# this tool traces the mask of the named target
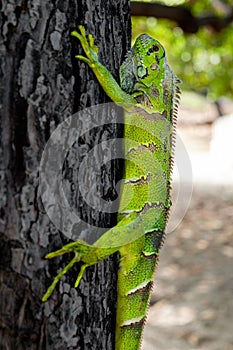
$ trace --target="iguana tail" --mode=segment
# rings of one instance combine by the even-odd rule
[[[163,239],[161,238],[162,232],[155,232],[153,231],[135,241],[120,249],[121,258],[118,276],[118,293],[117,306],[116,329],[116,346],[115,350],[136,350],[140,347],[142,333],[146,318],[146,314],[151,290],[152,290],[154,273],[157,260],[157,253]],[[139,253],[137,247],[140,247],[144,243],[144,251]],[[144,240],[144,242],[138,242],[140,241]]]

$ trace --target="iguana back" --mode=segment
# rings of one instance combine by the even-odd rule
[[[175,140],[175,133],[174,128],[176,121],[176,111],[179,93],[177,86],[178,80],[167,64],[163,47],[154,39],[145,34],[138,37],[132,50],[121,67],[121,86],[128,93],[135,96],[136,101],[140,104],[140,108],[134,108],[125,114],[125,129],[124,133],[125,147],[125,181],[121,198],[118,219],[121,220],[122,214],[126,216],[133,212],[141,217],[143,230],[145,234],[137,240],[119,249],[121,257],[118,279],[118,291],[116,349],[122,349],[133,350],[138,349],[145,320],[149,297],[152,286],[155,268],[160,247],[164,239],[165,228],[171,203],[170,198],[170,189],[172,165],[172,152]]]

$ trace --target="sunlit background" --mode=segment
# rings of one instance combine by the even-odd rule
[[[177,162],[174,171],[173,202],[175,207],[171,215],[166,242],[162,250],[149,312],[143,345],[144,350],[233,350],[233,334],[232,329],[233,317],[233,196],[233,23],[218,32],[207,26],[203,26],[195,34],[187,34],[173,21],[151,17],[132,17],[133,40],[140,34],[145,32],[157,39],[164,45],[170,66],[182,81],[182,96],[178,121],[178,135],[186,150],[190,161],[192,170],[182,177],[182,161]],[[232,1],[217,0],[211,1],[203,0],[177,1],[155,1],[169,6],[184,5],[190,10],[193,16],[199,17],[210,14],[224,18],[232,5]],[[182,150],[178,144],[176,158]],[[183,189],[182,196],[176,203],[179,194]]]
[[[173,21],[162,19],[157,19],[153,17],[132,17],[132,28],[133,40],[140,34],[145,32],[162,42],[167,52],[169,62],[178,76],[183,80],[183,89],[195,91],[206,95],[213,100],[215,100],[223,96],[233,97],[233,66],[232,62],[233,44],[233,24],[229,25],[221,31],[217,33],[210,28],[206,27],[201,27],[197,33],[191,34],[185,34],[181,28]],[[217,0],[213,1],[203,0],[191,1],[177,1],[156,1],[156,3],[162,3],[168,5],[178,5],[185,4],[187,8],[191,9],[193,16],[202,16],[209,13],[221,16],[226,16],[226,11],[225,7],[220,5],[227,2],[232,5],[232,1],[221,1]],[[143,1],[147,3],[152,1]]]

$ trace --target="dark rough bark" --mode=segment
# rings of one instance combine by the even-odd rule
[[[80,23],[84,24],[88,32],[93,33],[98,41],[100,58],[116,77],[119,66],[125,54],[125,48],[129,46],[130,23],[129,18],[129,4],[127,0],[106,1],[108,0],[33,1],[15,0],[10,2],[3,0],[1,9],[0,76],[0,96],[1,100],[0,129],[0,177],[1,181],[0,196],[0,276],[1,280],[0,295],[0,349],[32,350],[37,349],[113,349],[113,337],[115,314],[116,286],[116,257],[110,258],[87,271],[78,290],[72,288],[79,267],[74,268],[58,285],[53,295],[47,303],[42,304],[41,297],[61,266],[65,265],[69,259],[65,257],[49,262],[43,259],[45,253],[59,248],[70,240],[58,231],[45,212],[38,193],[39,165],[43,149],[52,132],[57,126],[74,112],[87,106],[108,101],[90,70],[84,64],[74,60],[73,56],[80,48],[76,40],[70,38],[70,31]],[[69,193],[71,203],[76,206],[80,206],[80,197],[77,182],[78,162],[82,159],[75,144],[67,158],[64,168],[64,180]],[[105,199],[110,201],[114,196],[114,192],[109,189],[115,186],[119,165],[116,161],[112,167],[106,166],[101,179],[107,184],[103,188]],[[108,139],[121,135],[121,129],[112,124],[103,130],[99,129],[79,141],[79,146],[92,137],[89,149],[103,137]],[[106,228],[114,224],[115,217],[99,213],[95,215],[85,206],[83,213],[89,223],[101,221]],[[113,122],[117,111],[106,117]]]

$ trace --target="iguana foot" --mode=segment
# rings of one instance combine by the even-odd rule
[[[94,43],[94,39],[93,35],[89,34],[87,40],[86,33],[84,27],[80,25],[79,27],[80,33],[76,32],[78,31],[74,31],[70,34],[73,36],[77,37],[80,41],[85,52],[87,57],[80,55],[74,56],[77,58],[85,62],[90,66],[98,61],[98,48]]]
[[[42,299],[43,303],[49,298],[53,291],[55,287],[59,281],[75,263],[80,262],[82,263],[78,276],[75,283],[75,287],[78,286],[86,268],[87,267],[97,263],[100,260],[98,254],[99,249],[89,245],[85,242],[79,239],[78,241],[70,243],[64,246],[60,249],[56,251],[50,253],[45,256],[46,259],[51,259],[55,257],[60,256],[67,253],[74,253],[74,257],[61,271],[54,279],[52,283],[48,288]]]

